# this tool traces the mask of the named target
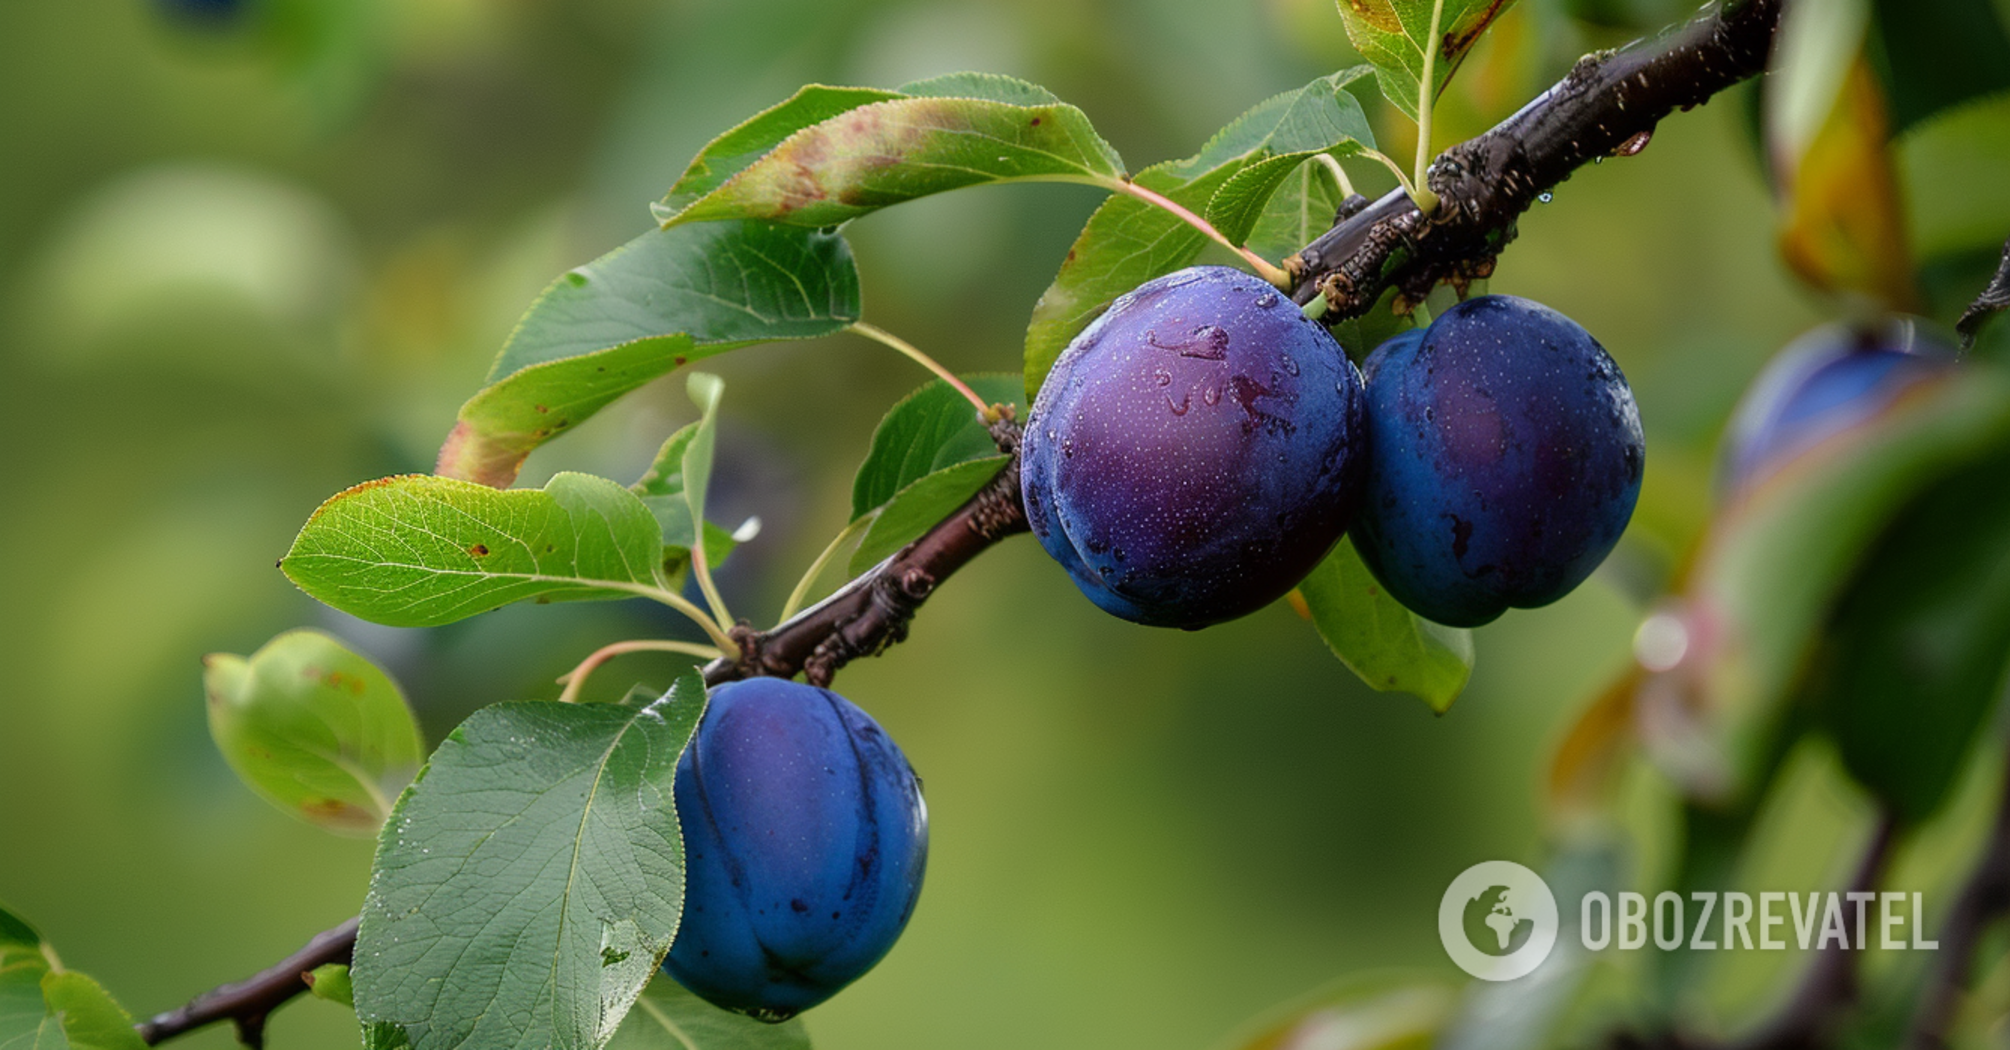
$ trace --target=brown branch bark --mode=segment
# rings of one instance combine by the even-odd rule
[[[249,1047],[262,1047],[264,1022],[272,1010],[309,989],[303,975],[323,965],[348,962],[352,955],[359,919],[353,919],[313,937],[303,949],[250,978],[211,990],[179,1008],[156,1016],[135,1026],[142,1040],[150,1046],[227,1019],[235,1023],[240,1041]]]
[[[1293,297],[1302,304],[1322,292],[1329,298],[1329,321],[1363,314],[1389,286],[1419,300],[1435,282],[1484,276],[1515,232],[1515,220],[1546,190],[1595,157],[1636,152],[1668,112],[1701,104],[1718,91],[1762,71],[1782,0],[1744,0],[1706,14],[1673,34],[1617,52],[1586,57],[1565,79],[1492,130],[1441,154],[1428,179],[1442,201],[1435,216],[1423,217],[1401,191],[1345,209],[1333,228],[1286,262],[1299,281]],[[712,685],[755,675],[800,675],[821,686],[852,659],[878,654],[903,639],[916,610],[952,574],[999,540],[1028,529],[1019,494],[1018,429],[1007,420],[992,435],[1013,459],[979,493],[913,543],[809,609],[767,631],[737,628],[742,658],[706,665],[704,679]],[[253,1046],[269,1011],[307,989],[298,974],[319,964],[348,960],[356,940],[354,920],[317,937],[303,952],[248,980],[217,989],[137,1027],[154,1044],[219,1020],[234,1020]]]
[[[1781,0],[1743,0],[1707,12],[1676,31],[1620,51],[1585,56],[1566,78],[1494,128],[1439,155],[1426,179],[1441,201],[1435,214],[1426,218],[1402,190],[1394,190],[1342,221],[1285,263],[1298,279],[1293,298],[1303,304],[1322,292],[1328,300],[1327,318],[1333,321],[1364,314],[1389,287],[1418,302],[1441,280],[1461,281],[1488,275],[1500,250],[1516,235],[1516,219],[1538,199],[1587,162],[1609,155],[1630,155],[1644,148],[1660,120],[1675,110],[1695,107],[1721,90],[1763,71],[1779,19]]]

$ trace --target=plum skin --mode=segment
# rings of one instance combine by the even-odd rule
[[[1429,326],[1391,338],[1364,362],[1370,454],[1368,490],[1354,533],[1363,560],[1392,596],[1423,617],[1452,626],[1480,626],[1512,607],[1532,608],[1553,602],[1583,582],[1613,548],[1630,519],[1641,486],[1645,449],[1637,407],[1621,371],[1598,343],[1574,321],[1540,304],[1513,296],[1491,295],[1466,300],[1442,312]]]
[[[1802,335],[1776,354],[1747,390],[1729,423],[1720,472],[1720,487],[1734,494],[1764,479],[1787,460],[1876,416],[1916,383],[1939,374],[1956,363],[1952,349],[1917,334],[1911,324],[1895,322],[1862,332],[1841,324],[1822,325]]]
[[[1195,629],[1245,615],[1283,596],[1331,550],[1352,517],[1362,489],[1362,381],[1332,336],[1265,281],[1235,269],[1202,265],[1157,278],[1120,297],[1075,339],[1056,362],[1033,405],[1022,446],[1022,493],[1033,533],[1091,601],[1114,615],[1143,624]]]
[[[913,913],[926,869],[927,815],[918,780],[901,751],[870,716],[833,691],[763,676],[713,688],[701,724],[677,765],[674,794],[687,859],[683,920],[663,969],[685,987],[715,1005],[770,1021],[784,1020],[827,999],[870,969],[889,951]]]

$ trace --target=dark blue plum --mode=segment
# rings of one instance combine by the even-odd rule
[[[1443,311],[1430,326],[1391,338],[1365,361],[1370,455],[1368,492],[1354,532],[1362,558],[1393,597],[1426,618],[1455,627],[1491,622],[1509,607],[1536,607],[1555,601],[1583,581],[1609,553],[1630,520],[1642,479],[1645,445],[1635,402],[1620,369],[1582,327],[1552,309],[1517,297],[1493,295],[1470,299]]]
[[[1777,354],[1747,391],[1729,425],[1720,477],[1726,490],[1734,493],[1757,481],[1797,455],[1876,416],[1918,382],[1941,373],[1956,361],[1951,349],[1919,336],[1911,323],[1895,322],[1864,332],[1841,325],[1824,325],[1800,337]]]
[[[1353,516],[1363,481],[1361,376],[1331,336],[1265,281],[1234,269],[1196,266],[1146,283],[1120,298],[1072,342],[1055,364],[1032,408],[1021,453],[1023,494],[1032,531],[1087,596],[1104,610],[1137,623],[1195,629],[1245,615],[1283,596],[1331,549]]]
[[[765,676],[726,684],[712,690],[707,711],[675,774],[675,799],[687,860],[683,921],[663,968],[682,985],[718,1006],[774,1022],[824,1001],[870,969],[890,950],[912,913],[922,885],[927,851],[927,818],[919,783],[902,753],[870,716],[832,691]]]

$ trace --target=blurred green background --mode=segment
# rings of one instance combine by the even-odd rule
[[[298,594],[272,565],[317,502],[358,480],[431,468],[434,449],[521,311],[547,280],[646,229],[648,208],[707,138],[807,81],[885,85],[971,67],[1027,76],[1083,107],[1134,168],[1188,153],[1249,104],[1355,61],[1329,0],[269,0],[238,21],[175,16],[144,0],[8,0],[0,5],[0,381],[17,451],[1,460],[0,896],[140,1015],[264,966],[359,907],[371,849],[290,820],[239,787],[206,736],[199,660],[307,623],[333,629],[402,678],[433,741],[481,704],[557,694],[552,680],[596,644],[675,627],[635,604],[512,608],[446,629],[400,632],[337,617]],[[1821,316],[1774,259],[1770,203],[1740,94],[1666,122],[1643,155],[1585,170],[1529,215],[1492,284],[1571,313],[1608,347],[1634,382],[1653,451],[1636,526],[1608,566],[1563,603],[1482,629],[1474,685],[1448,716],[1362,687],[1285,606],[1195,635],[1138,628],[1097,612],[1028,538],[1005,543],[941,592],[894,655],[848,668],[838,685],[888,727],[926,779],[934,832],[929,884],[909,932],[881,967],[807,1020],[820,1048],[1208,1047],[1258,1011],[1347,972],[1397,966],[1452,980],[1434,931],[1437,898],[1454,873],[1481,859],[1543,860],[1542,765],[1567,721],[1621,668],[1647,602],[1706,519],[1716,434],[1741,388],[1770,352]],[[745,350],[707,364],[728,379],[716,506],[728,524],[758,514],[765,529],[721,574],[733,608],[764,622],[847,513],[851,473],[881,412],[927,377],[900,358],[854,337]],[[1098,195],[1081,187],[1031,186],[957,192],[868,217],[852,226],[869,317],[962,371],[1017,371],[1024,321]],[[1441,145],[1480,131],[1561,75],[1578,54],[1683,17],[1679,2],[1524,0],[1473,58],[1441,111]],[[532,457],[524,484],[573,468],[630,480],[690,408],[673,376]],[[346,1012],[308,1001],[278,1014],[269,1037],[281,1049],[354,1046]],[[1989,254],[1966,214],[1915,217],[1964,273]],[[1935,155],[1930,140],[1906,154],[1915,183],[1994,161]],[[598,686],[667,681],[675,664],[636,657],[601,673]],[[1388,153],[1406,157],[1413,135],[1381,101],[1364,97]],[[1390,180],[1363,163],[1356,180],[1379,191]],[[182,1045],[230,1046],[219,1029]]]

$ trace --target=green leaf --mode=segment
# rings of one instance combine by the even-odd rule
[[[723,393],[723,382],[719,377],[706,373],[692,373],[687,383],[687,393],[702,414],[690,439],[685,444],[680,460],[682,493],[691,523],[705,522],[705,503],[715,451],[717,424],[717,409]],[[695,527],[693,538],[686,546],[696,546]]]
[[[769,1024],[711,1006],[665,976],[659,976],[650,983],[607,1047],[611,1050],[810,1050],[811,1041],[800,1017],[780,1024]]]
[[[900,490],[877,514],[849,563],[850,573],[855,576],[910,543],[974,495],[1011,460],[1008,456],[995,455],[985,458],[967,461],[930,473]]]
[[[498,491],[473,483],[432,476],[398,476],[360,485],[331,498],[308,520],[280,566],[309,595],[352,615],[392,626],[430,626],[448,623],[523,599],[547,601],[617,599],[661,591],[662,541],[657,521],[635,495],[612,481],[584,474],[560,473],[541,490]]]
[[[1793,171],[1835,109],[1848,76],[1862,50],[1870,18],[1870,0],[1830,0],[1822,5],[1789,6],[1782,15],[1773,58],[1766,78],[1764,99],[1768,148],[1775,165],[1786,171]]]
[[[658,520],[664,540],[664,577],[666,589],[681,590],[696,532],[685,493],[683,458],[699,431],[701,423],[692,423],[676,431],[664,442],[651,466],[641,479],[629,487]],[[709,521],[704,526],[706,563],[716,569],[741,542],[730,532]]]
[[[1331,174],[1321,164],[1304,163],[1291,170],[1272,194],[1251,229],[1245,245],[1266,258],[1283,258],[1295,253],[1329,229],[1344,195]]]
[[[1012,181],[1074,181],[1106,186],[1124,176],[1121,160],[1078,108],[1055,101],[1040,88],[997,77],[964,76],[916,85],[933,90],[946,87],[980,97],[899,96],[866,103],[800,128],[697,199],[682,203],[692,190],[710,181],[686,175],[658,211],[668,227],[709,220],[753,219],[804,227],[828,227],[893,204],[970,185]],[[782,125],[772,121],[762,125],[762,138]]]
[[[1513,0],[1441,0],[1437,38],[1432,39],[1433,0],[1336,0],[1350,39],[1365,60],[1374,65],[1383,94],[1414,121],[1419,118],[1418,103],[1426,56],[1434,50],[1431,99],[1436,100],[1464,58],[1492,22],[1513,5]]]
[[[46,1006],[41,987],[42,980],[51,968],[40,937],[30,925],[6,909],[0,906],[0,1050],[60,1050],[64,1045],[59,1024]]]
[[[858,279],[848,245],[836,233],[784,228],[761,223],[714,223],[652,231],[556,280],[532,305],[493,365],[485,387],[465,404],[440,456],[439,473],[501,488],[513,480],[525,457],[542,443],[573,428],[617,398],[682,365],[756,342],[817,337],[841,330],[860,317]]]
[[[1379,691],[1406,692],[1418,697],[1438,713],[1446,711],[1461,693],[1471,674],[1475,656],[1470,631],[1443,626],[1417,616],[1386,593],[1364,565],[1350,537],[1344,539],[1298,586],[1317,630],[1334,654],[1369,686]]]
[[[1346,85],[1366,73],[1362,66],[1321,78],[1256,105],[1221,130],[1194,157],[1155,165],[1138,173],[1133,182],[1204,214],[1232,241],[1251,237],[1262,221],[1272,195],[1316,152],[1344,155],[1374,145],[1367,121]],[[1113,195],[1093,213],[1033,312],[1025,339],[1024,372],[1029,403],[1052,365],[1071,340],[1119,296],[1146,281],[1190,265],[1208,242],[1204,235],[1165,210],[1126,195]],[[1311,240],[1309,236],[1275,255],[1286,256]],[[1260,170],[1236,184],[1237,177],[1254,166]]]
[[[1888,71],[1884,79],[1896,130],[1904,130],[1942,110],[2010,88],[2010,34],[2006,33],[2002,6],[1987,0],[1876,0],[1874,17],[1881,41],[1881,54]]]
[[[930,473],[970,460],[995,456],[998,448],[970,402],[945,382],[938,380],[920,388],[893,406],[875,429],[867,455],[854,478],[852,513],[854,522],[886,505],[899,491]],[[980,397],[993,404],[1011,404],[1024,419],[1023,385],[1017,375],[994,373],[961,377]]]
[[[2010,457],[2000,456],[1943,481],[1906,506],[1867,553],[1822,632],[1803,692],[1827,725],[1851,774],[1914,824],[1926,820],[1947,800],[1976,736],[2003,691],[2006,660],[2010,660],[2010,486]]]
[[[1692,614],[1707,623],[1710,636],[1686,672],[1692,676],[1699,702],[1683,711],[1694,723],[1648,739],[1662,768],[1693,792],[1721,798],[1741,797],[1762,769],[1822,625],[1867,551],[1903,508],[1932,484],[2010,448],[2010,372],[1972,359],[1941,377],[1922,382],[1878,416],[1801,454],[1719,515],[1700,549],[1688,588]]]
[[[205,658],[205,687],[211,735],[232,769],[256,793],[289,814],[343,834],[373,837],[390,810],[392,801],[417,770],[424,754],[416,723],[397,685],[373,663],[321,631],[301,629],[278,635],[249,658],[219,652]]]
[[[146,1045],[133,1028],[133,1019],[95,980],[83,974],[71,971],[46,973],[41,979],[41,990],[48,1007],[60,1020],[62,1032],[71,1050],[145,1050]]]
[[[608,1041],[669,950],[681,913],[685,863],[672,795],[675,766],[705,706],[702,679],[688,673],[662,699],[642,707],[533,701],[499,704],[478,712],[448,737],[400,802],[381,839],[351,971],[358,1013],[373,1045],[394,1045],[401,1037],[417,1050],[471,1046],[507,1050],[596,1048]]]
[[[354,1008],[353,985],[348,965],[330,963],[319,967],[303,975],[303,979],[308,986],[311,994],[318,998]]]
[[[1344,1047],[1348,1050],[1424,1050],[1455,1016],[1456,997],[1448,987],[1411,981],[1391,975],[1349,976],[1272,1010],[1247,1025],[1223,1045],[1241,1050],[1276,1050],[1287,1047]]]

